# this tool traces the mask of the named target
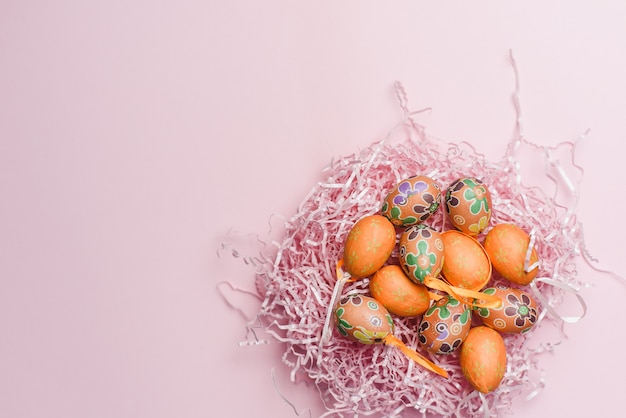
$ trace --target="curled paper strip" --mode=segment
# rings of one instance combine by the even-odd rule
[[[337,264],[336,271],[337,281],[334,287],[332,295],[327,307],[325,319],[320,342],[320,346],[324,345],[330,340],[332,332],[332,314],[340,299],[345,284],[351,279],[348,273],[347,273],[342,270],[343,262],[342,258]],[[318,357],[318,362],[322,360]]]
[[[585,316],[587,309],[585,301],[576,289],[569,285],[547,277],[543,277],[541,278],[536,278],[530,285],[534,295],[545,309],[556,318],[568,323],[574,323],[579,321]],[[557,313],[553,306],[544,297],[538,287],[537,283],[544,283],[548,285],[557,287],[575,296],[580,304],[583,310],[582,314],[578,316],[564,316]]]

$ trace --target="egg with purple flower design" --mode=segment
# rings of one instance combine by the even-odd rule
[[[418,175],[403,180],[394,187],[388,194],[383,202],[382,211],[382,215],[389,219],[395,226],[408,226],[417,224],[426,220],[438,209],[441,196],[440,188],[434,180],[427,176],[422,175]]]
[[[471,326],[471,310],[468,305],[459,301],[451,296],[447,295],[435,302],[426,312],[423,316],[419,328],[418,342],[429,351],[436,354],[449,354],[456,350],[463,342],[469,333]]]
[[[492,210],[492,206],[490,194],[485,184],[480,179],[472,177],[456,179],[448,188],[445,195],[445,207],[450,221],[455,228],[469,235],[475,236],[484,230],[489,224]]]
[[[507,333],[524,333],[528,332],[538,319],[538,309],[537,304],[533,298],[523,290],[500,285],[482,290],[482,293],[499,297],[502,301],[502,305],[497,308],[479,308],[475,310],[485,325],[497,331]]]

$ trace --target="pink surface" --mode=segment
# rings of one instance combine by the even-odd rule
[[[237,236],[266,233],[271,214],[291,215],[332,157],[349,154],[381,138],[402,117],[391,88],[395,79],[404,82],[412,109],[431,107],[433,112],[418,117],[432,135],[452,141],[467,140],[491,158],[499,158],[514,129],[515,115],[510,99],[515,80],[507,56],[512,47],[519,63],[524,124],[527,138],[549,146],[592,130],[578,148],[577,160],[585,169],[578,215],[584,225],[588,247],[604,267],[622,274],[625,200],[618,185],[623,166],[626,54],[626,5],[615,1],[580,5],[565,1],[532,2],[516,5],[495,1],[476,3],[377,2],[201,1],[166,2],[114,1],[105,3],[2,1],[0,10],[0,417],[196,417],[219,416],[294,417],[294,410],[275,393],[270,372],[273,367],[282,392],[301,411],[311,408],[315,417],[322,411],[314,388],[289,384],[289,372],[280,362],[280,346],[237,347],[246,338],[244,319],[224,304],[215,287],[223,279],[251,290],[254,270],[238,261],[215,255],[232,228]],[[626,367],[621,355],[624,338],[621,316],[625,289],[613,279],[580,267],[591,287],[581,290],[590,311],[580,323],[565,326],[568,336],[552,355],[542,357],[546,387],[533,401],[517,400],[515,416],[615,416],[621,409]],[[561,309],[576,314],[573,302]]]

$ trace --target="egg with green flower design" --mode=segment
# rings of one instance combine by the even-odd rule
[[[334,316],[337,329],[341,335],[354,341],[366,344],[372,344],[383,343],[385,339],[388,335],[393,334],[394,328],[393,320],[386,308],[373,298],[361,295],[352,295],[342,299],[338,305],[334,312]]]
[[[423,222],[431,216],[438,209],[441,195],[440,189],[437,183],[428,176],[418,175],[403,180],[394,187],[388,194],[383,202],[382,211],[382,215],[389,219],[395,226],[410,226]]]
[[[415,282],[422,284],[426,278],[430,276],[435,277],[440,273],[444,260],[444,245],[441,234],[432,228],[423,224],[408,227],[402,234],[399,241],[399,256],[401,267],[410,279]]]
[[[491,218],[492,206],[490,194],[488,189],[484,183],[480,179],[473,177],[459,178],[451,184],[448,188],[445,195],[445,207],[450,221],[455,228],[469,235],[477,235],[485,229],[489,224]]]

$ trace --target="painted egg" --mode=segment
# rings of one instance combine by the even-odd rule
[[[425,225],[420,224],[409,227],[402,233],[399,243],[399,255],[401,266],[409,278],[413,281],[421,284],[427,276],[431,276],[435,277],[440,273],[444,258],[444,246],[441,234],[435,230]]]
[[[354,341],[366,344],[382,343],[387,335],[393,334],[394,328],[393,319],[387,310],[377,301],[370,297],[359,295],[353,295],[342,299],[335,310],[335,320],[338,331],[341,335]]]
[[[423,314],[428,309],[430,302],[430,297],[427,288],[423,285],[411,281],[400,267],[396,265],[389,265],[383,267],[375,273],[369,284],[370,294],[377,300],[390,312],[401,317],[409,317]]]
[[[531,298],[529,294],[520,289],[505,287],[507,286],[495,286],[483,290],[482,293],[498,296],[503,302],[501,307],[497,308],[478,308],[476,311],[485,325],[500,332],[513,333],[527,333],[536,322],[538,317],[538,310],[537,303]]]
[[[477,235],[489,225],[492,209],[490,194],[487,188],[481,180],[473,177],[464,178],[458,179],[451,184],[447,190],[445,196],[446,209],[450,220],[454,227],[463,232],[470,235]]]
[[[491,277],[492,267],[488,256],[484,248],[475,238],[458,231],[451,230],[441,233],[444,246],[444,260],[442,272],[447,281],[454,286],[466,289],[475,290],[479,290],[485,286]]]
[[[394,225],[401,226],[410,226],[425,221],[429,217],[438,209],[441,195],[439,187],[430,177],[420,175],[405,179],[398,184],[389,192],[384,201],[382,208],[382,214],[390,220]]]
[[[460,366],[465,377],[472,386],[477,390],[484,393],[488,393],[496,389],[502,380],[506,370],[506,350],[503,339],[497,331],[485,326],[479,326],[471,329],[460,350]]]
[[[449,354],[458,348],[463,342],[470,331],[471,325],[471,310],[469,306],[448,295],[434,303],[426,312],[422,318],[419,329],[419,334],[418,339],[421,345],[429,351],[436,354]]]
[[[530,241],[530,236],[519,227],[513,224],[498,224],[489,231],[484,241],[484,247],[489,256],[495,270],[503,277],[515,283],[523,285],[529,284],[536,276],[539,270],[536,265],[530,272],[524,272],[524,266],[526,255]],[[529,267],[538,262],[538,256],[534,247],[529,258]]]
[[[396,235],[395,228],[387,218],[379,215],[370,215],[362,218],[352,227],[346,239],[344,250],[344,268],[352,277],[364,277],[369,276],[381,268],[388,259],[395,245],[396,239]]]

